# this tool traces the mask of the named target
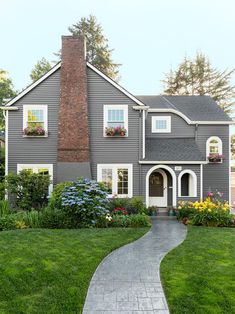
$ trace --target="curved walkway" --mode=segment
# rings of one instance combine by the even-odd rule
[[[98,267],[91,281],[84,307],[83,314],[150,314],[154,313],[159,314],[168,314],[169,311],[160,280],[159,271],[161,260],[167,253],[182,242],[186,235],[186,230],[185,226],[175,220],[158,220],[154,219],[152,228],[148,233],[138,240],[132,243],[120,248],[113,252],[104,259]]]

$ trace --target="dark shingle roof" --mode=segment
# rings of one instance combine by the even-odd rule
[[[143,160],[150,161],[205,161],[206,157],[202,154],[197,145],[194,138],[146,138],[146,158]]]
[[[163,109],[174,109],[179,111],[186,115],[190,120],[195,121],[230,121],[232,120],[217,104],[210,96],[137,96],[137,98],[147,105],[152,108]]]

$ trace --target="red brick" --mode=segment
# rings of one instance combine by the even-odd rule
[[[62,36],[62,55],[61,72],[60,95],[59,125],[58,136],[58,161],[63,162],[89,162],[90,157],[89,150],[89,138],[88,115],[87,88],[87,80],[86,65],[84,45],[84,41],[83,37],[66,36]]]

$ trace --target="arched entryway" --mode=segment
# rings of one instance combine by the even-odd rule
[[[157,165],[148,170],[146,177],[146,207],[151,206],[166,207],[171,205],[176,206],[176,177],[175,173],[171,167],[164,165]],[[169,200],[170,196],[172,200],[170,205],[169,203]]]

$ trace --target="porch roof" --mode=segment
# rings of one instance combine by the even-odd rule
[[[199,161],[206,161],[206,156],[203,155],[198,146],[194,138],[147,138],[146,141],[146,152],[145,150],[146,156],[143,161]]]

